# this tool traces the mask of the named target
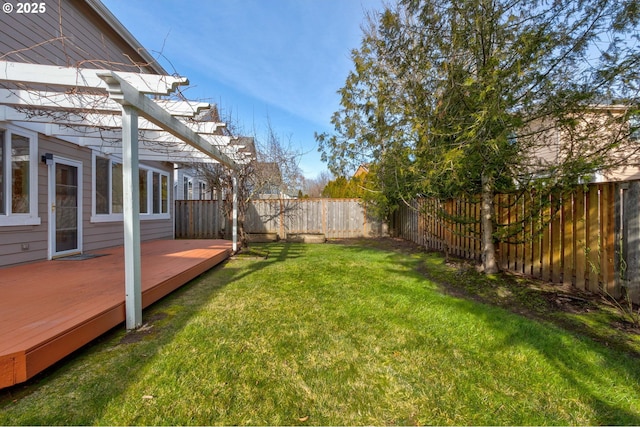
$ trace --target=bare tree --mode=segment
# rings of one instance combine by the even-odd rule
[[[325,170],[325,171],[320,172],[316,178],[305,179],[303,188],[303,192],[310,197],[322,197],[322,193],[328,183],[333,179],[333,175],[329,171]]]
[[[251,201],[260,198],[275,198],[288,197],[294,195],[302,185],[304,179],[299,164],[302,153],[292,148],[291,136],[285,141],[275,131],[272,126],[270,120],[267,120],[267,131],[265,140],[256,137],[234,137],[232,144],[239,147],[238,152],[249,153],[248,160],[234,171],[217,164],[204,163],[188,165],[196,171],[200,178],[206,182],[208,187],[214,191],[223,202],[223,210],[226,218],[231,218],[233,205],[233,178],[237,179],[238,215],[238,237],[241,247],[246,247],[247,240],[244,225],[247,210]],[[239,126],[235,125],[231,127],[237,130]]]

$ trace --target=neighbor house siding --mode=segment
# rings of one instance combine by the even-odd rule
[[[146,63],[141,56],[109,27],[91,7],[80,1],[45,2],[46,13],[30,14],[6,13],[0,14],[0,24],[3,29],[3,35],[0,41],[0,50],[3,54],[2,60],[64,66],[79,66],[85,68],[105,68],[122,71],[145,72],[154,72],[151,67],[138,65]]]

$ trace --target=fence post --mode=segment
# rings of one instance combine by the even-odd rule
[[[615,224],[614,218],[615,206],[614,198],[615,190],[615,184],[611,183],[607,183],[602,186],[600,207],[601,211],[601,260],[602,282],[603,289],[615,297],[619,297],[619,288],[616,288],[614,266],[614,252],[615,242],[614,238],[615,230],[614,226]]]
[[[614,232],[614,277],[616,289],[621,290],[623,275],[625,274],[626,266],[623,266],[624,260],[626,256],[626,249],[624,248],[623,225],[623,202],[625,197],[624,195],[629,187],[629,183],[617,183],[615,187],[614,206],[614,219],[615,223]]]
[[[633,181],[626,192],[624,200],[623,225],[624,252],[626,255],[626,268],[624,284],[627,289],[628,295],[633,301],[638,302],[640,295],[640,208],[639,204],[640,192],[640,181]]]

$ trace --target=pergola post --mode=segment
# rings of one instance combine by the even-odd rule
[[[140,226],[139,215],[140,209],[139,184],[138,145],[138,113],[136,109],[127,105],[122,105],[123,182],[124,251],[125,257],[125,296],[126,328],[130,330],[139,328],[142,324],[141,266],[140,235]]]
[[[232,177],[232,205],[233,203],[232,212],[232,248],[234,253],[237,252],[238,246],[238,188],[237,177],[235,172]]]

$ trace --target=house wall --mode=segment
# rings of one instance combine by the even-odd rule
[[[0,13],[0,60],[50,65],[67,66],[160,74],[166,74],[162,67],[153,60],[98,0],[57,0],[53,2],[37,2],[45,8],[35,13],[17,13],[17,2],[12,13]],[[83,163],[82,192],[83,251],[90,251],[123,244],[123,222],[92,222],[92,150],[54,138],[38,134],[38,158],[46,153]],[[46,259],[49,255],[48,179],[49,169],[46,164],[38,162],[38,213],[41,224],[26,226],[0,226],[0,267],[13,264]],[[141,240],[166,238],[173,238],[173,199],[171,193],[169,199],[170,219],[141,220]],[[172,165],[152,162],[146,165],[169,173],[169,192],[172,193]]]
[[[518,137],[519,144],[523,147],[523,153],[526,157],[528,165],[525,172],[532,173],[545,172],[571,155],[578,153],[585,155],[596,155],[602,149],[604,142],[617,141],[617,147],[610,152],[610,161],[607,172],[595,174],[594,178],[595,182],[606,182],[621,181],[640,178],[640,142],[629,137],[629,131],[628,124],[621,119],[625,111],[621,107],[609,106],[609,108],[602,108],[586,113],[576,127],[572,130],[556,126],[548,121],[538,121],[531,124],[522,134],[529,136]],[[574,138],[570,138],[569,132],[575,132]]]
[[[84,1],[61,0],[53,2],[43,2],[46,9],[44,13],[16,13],[0,13],[0,25],[2,29],[0,40],[0,52],[4,61],[10,61],[65,66],[79,66],[83,68],[105,68],[121,71],[146,72],[159,73],[160,67],[156,65],[150,66],[142,65],[148,62],[105,22],[95,10]]]
[[[123,221],[109,222],[91,222],[93,185],[92,180],[92,154],[91,150],[54,138],[38,134],[38,159],[47,152],[59,157],[82,162],[82,217],[83,239],[82,251],[87,252],[124,244]],[[0,267],[14,264],[47,259],[49,255],[48,250],[49,239],[48,232],[49,223],[48,200],[48,190],[49,170],[46,164],[38,162],[38,213],[42,224],[33,226],[0,226]],[[173,214],[172,203],[169,203],[171,219],[141,220],[141,240],[173,239]],[[171,180],[171,171],[172,165],[158,162],[147,162],[146,166],[168,172]],[[173,188],[173,183],[169,181],[169,188]],[[172,200],[171,194],[168,200]]]
[[[183,165],[174,170],[174,190],[175,200],[213,200],[218,198],[215,192],[210,189],[206,188],[206,181],[198,177],[198,171],[188,168]],[[184,183],[185,177],[191,182],[191,194],[185,193]],[[205,185],[205,190],[201,192],[201,185]]]

